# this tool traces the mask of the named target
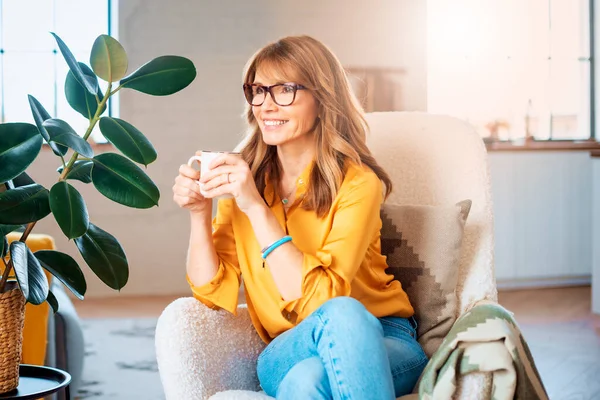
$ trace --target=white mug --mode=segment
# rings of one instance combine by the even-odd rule
[[[209,170],[209,166],[212,161],[217,157],[225,153],[234,154],[238,155],[240,153],[232,153],[220,151],[202,151],[200,156],[195,155],[189,158],[187,165],[192,166],[195,161],[200,161],[200,174],[201,176]],[[227,198],[234,198],[229,194],[225,194],[216,197],[216,199]],[[199,191],[203,196],[206,193],[201,190]]]

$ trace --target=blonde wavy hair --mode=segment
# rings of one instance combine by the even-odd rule
[[[310,174],[309,185],[301,206],[305,209],[315,211],[320,218],[328,212],[345,177],[345,162],[350,161],[358,165],[367,165],[385,185],[385,199],[392,192],[392,182],[387,173],[381,168],[372,155],[366,144],[367,125],[362,108],[353,93],[343,67],[337,58],[324,44],[309,36],[292,36],[283,38],[264,47],[254,54],[245,67],[243,79],[244,83],[253,83],[258,69],[272,73],[273,77],[283,82],[293,82],[303,85],[314,95],[318,105],[318,114],[313,133],[315,137],[315,163]],[[249,165],[259,193],[265,198],[264,191],[266,184],[266,178],[270,180],[274,188],[278,188],[281,174],[281,166],[278,159],[276,146],[267,145],[262,139],[261,131],[252,111],[252,107],[248,105],[245,113],[249,128],[241,150],[241,156]]]

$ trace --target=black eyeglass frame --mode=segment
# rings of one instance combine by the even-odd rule
[[[284,107],[292,105],[295,100],[296,94],[298,90],[308,90],[305,86],[295,83],[283,83],[267,86],[256,84],[251,84],[247,83],[243,85],[244,96],[247,102],[252,106],[261,106],[266,99],[266,93],[270,93],[269,94],[274,103],[280,106]],[[293,88],[293,96],[291,102],[288,104],[280,104],[275,98],[271,89],[282,86]],[[259,104],[253,104],[251,96],[252,94],[252,88],[261,88],[265,91],[264,100]]]

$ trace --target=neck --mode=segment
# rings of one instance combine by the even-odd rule
[[[314,156],[314,151],[312,146],[294,147],[289,147],[279,146],[277,149],[277,153],[280,164],[282,168],[281,175],[281,180],[297,179],[312,160]]]

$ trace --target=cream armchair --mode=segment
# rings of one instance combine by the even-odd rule
[[[468,124],[454,118],[423,113],[388,112],[367,114],[367,119],[371,128],[368,143],[376,158],[394,180],[394,190],[388,202],[399,204],[426,204],[430,205],[453,204],[465,199],[472,199],[472,207],[466,224],[462,245],[457,292],[459,313],[464,314],[480,301],[497,302],[497,293],[493,268],[493,220],[487,154],[482,140]],[[255,370],[256,359],[264,345],[254,331],[245,305],[239,305],[237,318],[225,312],[209,309],[193,298],[181,298],[169,305],[159,319],[156,332],[156,349],[161,379],[167,399],[206,399],[223,390],[213,399],[268,399],[260,392]],[[474,372],[460,377],[456,396],[463,399],[485,399],[492,389],[491,373]]]

